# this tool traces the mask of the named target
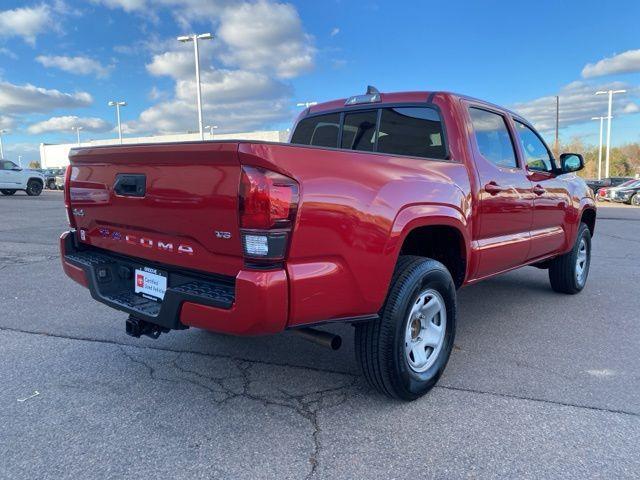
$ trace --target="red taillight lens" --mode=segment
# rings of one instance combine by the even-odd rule
[[[255,167],[243,166],[242,171],[239,196],[240,204],[240,228],[259,229],[289,228],[295,219],[298,202],[298,185],[295,180],[275,172]]]
[[[299,198],[299,187],[297,181],[278,173],[257,167],[243,166],[241,176],[239,192],[239,201],[240,223],[243,247],[245,257],[255,260],[263,260],[271,262],[284,259],[290,232],[295,221]]]
[[[64,194],[64,199],[67,215],[69,226],[72,228],[76,228],[75,220],[72,213],[70,190],[71,175],[72,171],[72,167],[68,166],[65,171]]]

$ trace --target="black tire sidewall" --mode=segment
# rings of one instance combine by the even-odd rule
[[[415,272],[415,276],[398,298],[404,305],[396,311],[401,312],[402,317],[396,319],[396,327],[394,332],[393,353],[393,366],[395,376],[399,381],[399,387],[405,392],[405,397],[417,398],[433,387],[443,373],[451,353],[455,336],[456,299],[455,290],[450,274],[443,268],[429,270],[425,272]],[[434,289],[441,295],[445,303],[446,313],[447,318],[444,344],[434,364],[426,371],[419,373],[412,370],[408,364],[405,356],[404,343],[406,325],[409,320],[409,313],[418,295],[426,289]]]
[[[43,185],[38,181],[34,180],[30,180],[27,184],[27,188],[26,191],[29,196],[38,196],[42,193]],[[34,191],[34,186],[36,189],[36,191]]]
[[[576,289],[581,290],[585,287],[587,282],[590,269],[591,257],[591,238],[589,230],[587,226],[583,222],[581,224],[578,237],[572,253],[573,267],[575,269],[580,242],[584,238],[586,241],[587,253],[586,272],[584,276],[584,282],[581,284],[577,283],[579,282],[574,273],[574,280]]]

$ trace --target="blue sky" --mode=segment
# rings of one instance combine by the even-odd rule
[[[339,0],[278,2],[271,0],[244,2],[225,0],[69,0],[5,1],[0,2],[0,128],[5,128],[5,157],[15,159],[22,154],[23,162],[38,159],[37,144],[74,141],[73,125],[83,125],[83,139],[114,137],[115,111],[106,105],[109,100],[125,100],[129,103],[122,112],[126,135],[196,131],[192,49],[174,39],[179,34],[211,31],[217,38],[202,45],[203,87],[206,124],[217,124],[221,133],[287,127],[299,109],[294,105],[301,101],[322,101],[363,92],[368,83],[384,91],[441,89],[465,93],[517,109],[545,131],[553,124],[554,95],[561,95],[561,139],[577,136],[592,144],[598,141],[598,123],[588,120],[594,115],[606,115],[606,98],[592,96],[597,89],[626,88],[629,93],[615,97],[613,144],[640,141],[640,42],[638,31],[640,2],[550,1],[526,2],[486,1],[357,1]]]

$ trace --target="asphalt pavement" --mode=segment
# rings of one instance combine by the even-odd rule
[[[326,328],[344,336],[343,349],[333,353],[289,333],[269,337],[235,338],[192,329],[163,335],[158,340],[129,338],[123,329],[126,315],[95,302],[84,289],[65,277],[60,266],[56,239],[66,226],[61,193],[47,191],[40,197],[0,197],[0,478],[78,479],[101,478],[333,479],[344,478],[640,478],[640,209],[608,207],[599,208],[589,282],[583,293],[573,296],[558,295],[550,289],[546,271],[528,267],[460,290],[456,345],[444,376],[430,394],[410,404],[391,401],[370,390],[359,375],[352,346],[353,327],[338,324]]]

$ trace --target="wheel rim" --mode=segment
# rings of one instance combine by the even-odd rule
[[[588,267],[589,251],[588,253],[587,243],[584,237],[580,241],[577,254],[575,271],[577,280],[579,284],[583,284],[586,277]]]
[[[637,194],[632,197],[632,201],[631,203],[635,206],[640,206],[640,195],[638,194]]]
[[[415,372],[420,373],[426,371],[435,363],[443,346],[446,332],[446,309],[444,300],[440,293],[432,289],[427,289],[419,294],[411,309],[406,323],[405,336],[405,358],[410,368]]]
[[[40,184],[35,182],[33,182],[29,187],[30,192],[34,194],[36,194],[40,192],[41,191]]]

